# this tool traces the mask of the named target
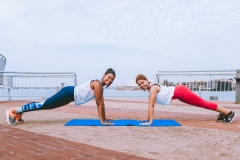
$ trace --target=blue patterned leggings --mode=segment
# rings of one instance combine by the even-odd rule
[[[68,86],[63,88],[60,91],[54,95],[46,100],[47,101],[41,102],[32,102],[22,106],[22,107],[17,108],[16,111],[18,113],[26,112],[31,111],[38,110],[51,109],[63,106],[73,101],[74,101],[74,86]]]

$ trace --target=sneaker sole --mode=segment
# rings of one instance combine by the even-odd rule
[[[8,110],[6,112],[7,119],[7,123],[10,125],[14,125],[9,122],[9,117]],[[14,126],[16,126],[15,124]]]
[[[236,112],[234,116],[232,119],[229,123],[225,122],[222,123],[228,124],[233,123],[231,122],[235,119],[236,115]]]
[[[21,124],[25,122],[23,121],[19,121],[15,123]]]

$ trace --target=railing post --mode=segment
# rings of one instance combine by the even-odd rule
[[[74,72],[74,85],[77,86],[77,76]]]
[[[3,86],[6,90],[7,88],[8,96],[8,101],[11,101],[11,88],[13,88],[13,76],[4,76],[3,79]]]
[[[8,88],[8,101],[11,101],[11,95],[10,88]]]
[[[56,89],[56,93],[59,92],[59,86],[57,86]]]
[[[236,80],[236,98],[235,103],[239,104],[240,102],[240,70],[236,70],[236,77],[234,77]]]
[[[201,84],[199,87],[199,95],[201,98]]]

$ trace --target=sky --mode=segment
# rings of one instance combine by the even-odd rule
[[[4,71],[43,72],[76,72],[79,85],[89,80],[101,77],[108,68],[113,68],[116,72],[116,78],[112,86],[127,84],[139,74],[145,74],[149,80],[155,80],[158,71],[232,70],[240,69],[240,0],[234,0],[144,0],[113,0],[109,1],[103,0],[34,0],[0,0],[0,54],[4,55],[8,60]]]

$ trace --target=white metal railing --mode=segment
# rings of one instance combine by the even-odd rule
[[[62,87],[67,86],[76,86],[77,84],[77,77],[75,73],[71,72],[18,72],[0,72],[0,85],[0,100],[5,100],[29,98],[46,98],[53,95],[54,94],[59,91]]]
[[[186,86],[194,92],[200,96],[205,99],[219,100],[230,101],[235,101],[235,99],[236,93],[235,95],[236,87],[236,81],[234,77],[236,76],[236,70],[217,70],[213,71],[160,71],[156,74],[157,82],[160,84],[167,86],[185,85]]]
[[[4,71],[7,59],[1,54],[0,55],[0,71]],[[0,77],[0,84],[2,84],[2,80]],[[1,73],[0,76],[2,75]]]

